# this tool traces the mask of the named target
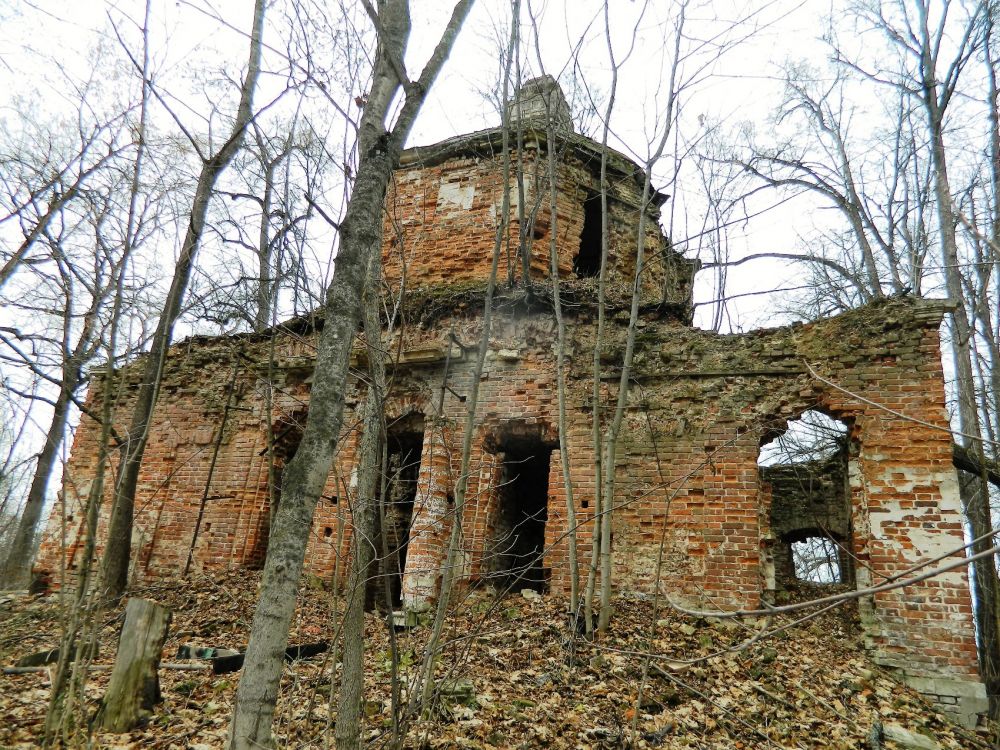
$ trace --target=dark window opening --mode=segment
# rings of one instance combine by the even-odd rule
[[[539,442],[512,441],[505,446],[502,452],[503,461],[496,490],[496,506],[490,522],[483,566],[484,578],[500,590],[511,591],[530,589],[541,592],[547,590],[550,572],[544,565],[545,525],[547,521],[548,485],[552,448]]]
[[[581,231],[579,251],[573,260],[573,269],[578,278],[585,278],[599,276],[601,260],[601,245],[602,223],[601,201],[599,193],[588,197],[583,204],[584,215],[583,226]]]
[[[387,592],[394,608],[402,605],[402,577],[405,570],[414,503],[416,497],[424,435],[422,415],[414,415],[390,427],[386,449],[387,464],[384,477],[385,497],[379,499],[380,507],[376,515],[375,562],[366,586],[366,609],[385,608]]]

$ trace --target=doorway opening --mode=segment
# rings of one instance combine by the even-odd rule
[[[573,258],[573,269],[578,279],[599,276],[601,260],[601,246],[602,218],[600,194],[595,193],[588,196],[583,205],[584,218],[580,238],[579,253]]]
[[[376,516],[376,532],[375,543],[376,567],[366,586],[366,605],[368,609],[383,608],[389,600],[393,608],[402,605],[402,577],[405,570],[414,505],[416,496],[424,437],[424,422],[422,414],[411,414],[389,425],[386,449],[386,463],[383,480],[379,485],[385,487],[385,498],[379,497],[380,508]]]
[[[507,425],[493,446],[500,460],[491,512],[488,519],[482,570],[484,579],[499,590],[531,589],[540,592],[547,591],[551,572],[544,564],[545,530],[548,517],[548,487],[553,444],[543,439],[542,428],[537,425]]]

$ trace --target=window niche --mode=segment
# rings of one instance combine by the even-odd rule
[[[854,577],[851,549],[851,513],[848,475],[849,433],[845,424],[817,411],[805,411],[799,419],[789,421],[783,430],[777,431],[762,445],[758,461],[763,496],[769,499],[768,508],[772,538],[773,588],[777,591],[786,591],[801,583],[819,585],[853,583]]]

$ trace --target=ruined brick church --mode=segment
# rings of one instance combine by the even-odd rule
[[[400,300],[397,321],[385,341],[390,355],[386,482],[379,579],[399,606],[419,609],[435,598],[452,523],[462,524],[461,583],[564,593],[568,588],[568,523],[557,416],[556,323],[552,307],[550,248],[554,237],[566,327],[567,450],[582,565],[590,559],[595,478],[592,422],[595,346],[600,367],[600,409],[609,415],[617,395],[625,344],[641,214],[646,213],[640,313],[623,430],[617,453],[613,548],[614,584],[619,591],[650,592],[656,587],[679,603],[712,609],[754,607],[778,594],[793,579],[792,544],[820,535],[837,543],[839,580],[860,587],[874,586],[963,546],[963,525],[946,406],[938,332],[948,305],[941,301],[898,299],[825,320],[738,335],[721,335],[692,327],[691,289],[697,264],[675,252],[659,228],[660,192],[643,202],[644,171],[621,153],[605,150],[609,241],[606,326],[597,343],[596,281],[601,255],[600,143],[572,132],[564,99],[550,78],[521,87],[519,146],[512,152],[524,178],[514,185],[486,366],[481,378],[467,500],[458,519],[453,495],[485,296],[504,194],[503,131],[494,128],[404,152],[387,201],[382,261],[389,300]],[[133,576],[176,576],[188,570],[260,566],[266,553],[271,511],[280,500],[280,469],[296,449],[308,410],[319,318],[301,318],[260,334],[190,338],[172,347],[142,469],[136,505]],[[966,570],[962,567],[911,586],[864,597],[858,602],[871,655],[969,726],[984,709]],[[359,345],[348,389],[344,428],[326,489],[315,513],[306,563],[309,574],[341,582],[346,574],[366,357]],[[50,520],[36,568],[53,572],[76,566],[83,542],[84,504],[98,453],[99,427],[84,416],[66,472],[65,493]],[[757,465],[761,449],[807,411],[821,412],[844,426],[842,449],[801,471]],[[119,420],[126,419],[142,363],[126,367],[113,379],[94,371],[89,397],[96,402],[105,387],[116,388]],[[555,157],[556,212],[550,211],[548,149]],[[546,110],[562,126],[551,144],[544,121]],[[527,280],[517,252],[522,236],[530,249]]]

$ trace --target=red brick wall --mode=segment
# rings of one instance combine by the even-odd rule
[[[875,582],[963,544],[956,478],[951,459],[938,336],[942,307],[902,300],[817,323],[728,337],[693,329],[649,306],[640,325],[622,435],[615,458],[614,583],[621,590],[662,588],[678,600],[708,608],[756,607],[766,584],[762,544],[769,534],[766,496],[762,496],[756,461],[761,442],[807,409],[819,409],[849,424],[858,449],[851,481],[855,548],[860,584]],[[269,511],[267,426],[293,423],[307,413],[314,333],[277,334],[274,375],[269,383],[265,337],[198,338],[172,348],[140,478],[135,529],[135,575],[177,575],[193,547],[194,567],[259,565]],[[558,441],[553,315],[542,308],[509,307],[498,311],[480,391],[466,504],[455,506],[466,403],[455,396],[471,393],[474,365],[449,338],[474,346],[481,336],[481,299],[467,289],[459,304],[442,304],[431,322],[406,327],[389,351],[418,353],[394,368],[388,419],[416,411],[424,416],[425,434],[403,591],[409,605],[433,599],[455,513],[462,515],[461,574],[470,581],[483,574],[483,548],[495,517],[498,431],[513,423],[536,431],[550,445]],[[403,242],[387,232],[385,259],[390,280],[400,247],[408,254],[408,284],[473,287],[484,279],[492,247],[499,171],[496,160],[469,158],[398,172],[395,192]],[[972,677],[977,671],[970,599],[964,567],[947,575],[865,602],[866,631],[877,658],[912,674]],[[592,280],[568,282],[568,454],[578,524],[578,555],[584,575],[590,555],[595,493],[591,382],[596,330]],[[306,562],[310,574],[343,579],[347,569],[360,385],[350,383],[343,433],[325,493],[316,510]],[[600,346],[602,386],[599,407],[606,425],[614,405],[628,316],[620,304],[636,234],[626,204],[637,189],[634,179],[617,181],[616,272],[612,274],[608,331]],[[67,471],[65,539],[62,534],[62,506],[53,513],[38,565],[53,571],[76,558],[82,526],[81,506],[94,470],[99,429],[84,417]],[[578,246],[583,197],[593,186],[593,166],[567,159],[557,227],[560,264],[565,273]],[[566,497],[558,450],[551,455],[545,565],[552,569],[551,590],[568,589]],[[119,432],[129,417],[130,388],[142,367],[127,367],[116,412]],[[673,258],[654,226],[652,240],[663,258]],[[674,303],[687,297],[682,282],[667,294]],[[811,377],[806,363],[848,392]],[[653,276],[645,298],[658,298],[659,283]],[[235,369],[236,376],[227,419],[225,399]],[[934,426],[903,419],[871,401]],[[208,473],[217,440],[219,448],[215,471]],[[102,530],[111,496],[109,485],[102,513]],[[273,405],[267,410],[266,389],[273,388]]]
[[[385,276],[396,289],[404,269],[408,288],[434,286],[450,288],[485,281],[489,276],[503,200],[503,159],[499,156],[466,155],[431,164],[420,163],[398,170],[391,186],[384,232],[383,266]],[[584,222],[584,200],[600,191],[599,162],[575,152],[561,156],[556,165],[557,196],[555,222],[552,217],[547,158],[532,148],[524,150],[521,160],[515,151],[510,164],[510,221],[502,245],[498,279],[501,283],[522,277],[518,248],[520,234],[518,172],[522,172],[526,237],[530,247],[532,279],[544,283],[551,270],[551,239],[554,230],[560,276],[574,279],[573,260],[579,251]],[[612,285],[628,287],[634,274],[642,189],[641,174],[632,164],[627,172],[617,171],[613,161],[608,173],[609,247],[608,279]],[[692,265],[671,250],[658,225],[658,209],[649,201],[645,226],[643,290],[648,299],[660,299],[665,274],[670,274],[669,301],[687,303]]]
[[[851,480],[859,584],[875,582],[963,544],[956,477],[951,460],[937,332],[940,309],[900,301],[815,324],[725,337],[650,318],[643,326],[618,456],[614,522],[615,584],[621,589],[650,590],[654,582],[683,601],[711,608],[756,606],[764,588],[761,543],[770,531],[756,463],[760,442],[807,409],[819,409],[849,424],[858,446]],[[247,339],[198,341],[174,347],[140,480],[135,532],[137,575],[174,575],[185,565],[202,497],[208,496],[194,554],[196,567],[251,566],[268,513],[266,427],[302,417],[309,397],[302,364],[310,349],[309,338],[282,337],[272,414],[264,414],[262,369],[240,369],[211,484],[207,477],[237,347],[251,359],[264,356],[264,343]],[[498,315],[482,382],[466,504],[463,510],[462,573],[476,579],[495,493],[496,459],[490,442],[505,423],[534,424],[550,444],[558,438],[552,317],[540,313]],[[448,391],[437,414],[445,363],[396,368],[390,416],[422,411],[426,429],[404,587],[409,603],[433,597],[455,508],[454,499],[466,405]],[[970,600],[964,567],[913,587],[877,595],[867,608],[869,640],[881,660],[917,674],[976,674]],[[578,522],[578,554],[583,567],[589,558],[594,500],[594,457],[590,421],[593,320],[582,313],[572,321],[567,440]],[[344,433],[324,498],[317,508],[307,560],[309,572],[328,578],[337,566],[343,576],[350,523],[358,394],[352,385]],[[81,526],[80,503],[93,470],[97,426],[86,418],[79,429],[67,475],[67,548],[72,562]],[[558,451],[552,452],[545,564],[552,569],[551,589],[564,592],[568,585],[565,498]],[[408,331],[403,351],[447,346],[447,330],[471,346],[479,337],[480,318],[472,316],[443,321],[437,329]],[[454,348],[446,383],[457,394],[469,394],[474,362]],[[58,569],[60,511],[51,522],[38,566]],[[806,362],[841,388],[936,427],[905,419],[810,377]],[[607,417],[617,386],[609,363],[602,407]],[[615,352],[624,330],[612,326],[605,349]],[[665,540],[663,568],[655,568],[661,537]],[[122,422],[129,406],[127,391],[116,414]]]

